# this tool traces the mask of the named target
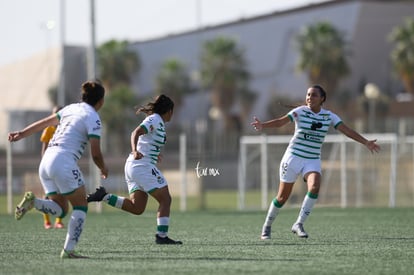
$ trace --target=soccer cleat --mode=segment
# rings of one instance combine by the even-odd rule
[[[271,226],[264,226],[262,230],[261,238],[262,240],[266,240],[271,239]]]
[[[63,249],[60,255],[60,258],[63,259],[77,259],[88,258],[90,257],[83,256],[74,251],[67,251]]]
[[[183,243],[180,241],[176,241],[171,239],[167,236],[165,237],[161,237],[157,234],[155,235],[156,239],[156,244],[171,244],[180,245]]]
[[[61,222],[55,222],[54,227],[56,229],[64,229],[64,224]]]
[[[45,222],[44,224],[44,228],[47,229],[51,229],[52,227],[51,223],[49,222]]]
[[[96,189],[95,193],[88,194],[87,197],[87,202],[98,202],[102,201],[105,196],[107,193],[104,187],[102,186],[101,186],[97,188]]]
[[[298,237],[303,238],[308,238],[308,234],[306,232],[303,227],[303,224],[299,223],[293,225],[291,230],[295,235],[296,233]]]
[[[31,192],[26,192],[23,199],[22,200],[16,207],[15,212],[15,218],[16,220],[20,220],[25,214],[26,212],[30,210],[34,207],[34,203],[35,197],[33,193]]]

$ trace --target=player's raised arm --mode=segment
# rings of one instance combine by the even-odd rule
[[[360,134],[354,130],[343,123],[341,123],[337,128],[339,131],[348,137],[364,145],[372,152],[370,153],[379,152],[381,148],[380,147],[376,142],[378,140],[368,140]]]
[[[289,123],[290,121],[290,117],[289,119],[288,115],[284,115],[284,116],[274,119],[265,122],[261,122],[257,117],[254,117],[254,121],[251,124],[254,128],[256,131],[260,131],[264,128],[276,128],[281,127]]]

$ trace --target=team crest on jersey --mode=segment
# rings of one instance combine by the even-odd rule
[[[321,114],[320,117],[321,115],[322,119],[326,121],[329,120],[330,115],[328,114]]]
[[[149,128],[150,128],[150,132],[152,132],[154,129],[153,125],[151,124]]]
[[[293,112],[293,115],[296,119],[298,116],[299,115],[295,112]]]

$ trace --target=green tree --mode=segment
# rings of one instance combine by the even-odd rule
[[[136,118],[134,111],[134,105],[130,106],[137,103],[137,97],[128,85],[119,85],[113,90],[107,94],[104,105],[101,112],[102,119],[110,133],[109,137],[111,138],[109,141],[110,146],[108,150],[113,153],[124,153],[130,151],[130,146],[129,137]]]
[[[137,53],[128,48],[129,43],[126,41],[121,41],[111,40],[101,45],[97,50],[99,75],[105,87],[110,90],[118,85],[129,85],[131,80],[132,74],[140,70],[140,62]]]
[[[157,95],[164,93],[172,98],[177,108],[182,105],[183,96],[190,93],[194,91],[192,87],[189,75],[184,64],[174,57],[169,59],[165,60],[156,77],[156,89],[155,91]]]
[[[305,27],[303,31],[297,36],[297,42],[299,47],[300,59],[298,66],[299,70],[307,73],[310,84],[321,84],[330,94],[334,93],[341,78],[345,77],[349,72],[349,66],[346,59],[346,43],[341,33],[328,22],[319,22],[315,24]]]
[[[112,40],[100,46],[97,50],[97,56],[99,72],[99,76],[105,87],[107,92],[104,107],[101,112],[102,118],[110,135],[107,135],[108,141],[108,151],[115,153],[124,153],[130,150],[130,145],[129,138],[130,132],[134,126],[134,107],[137,103],[137,97],[131,88],[130,83],[133,74],[139,71],[140,66],[139,57],[137,53],[129,49],[127,41],[120,41]]]
[[[236,41],[228,37],[220,36],[214,39],[206,41],[203,45],[201,56],[201,81],[204,87],[210,92],[212,105],[219,111],[224,121],[224,127],[229,131],[238,129],[239,123],[230,110],[233,106],[237,97],[241,92],[246,90],[249,78],[249,75],[244,57],[244,53],[237,45]]]
[[[406,18],[402,25],[394,28],[389,36],[390,40],[394,43],[394,47],[391,53],[391,60],[396,72],[401,79],[403,83],[405,90],[410,93],[414,95],[414,19],[410,18]]]

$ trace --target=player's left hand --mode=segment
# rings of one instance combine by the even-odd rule
[[[134,151],[132,152],[134,156],[135,161],[136,160],[138,160],[142,158],[143,156],[143,154],[138,151]]]
[[[365,145],[366,145],[366,147],[372,152],[370,153],[379,152],[381,148],[378,144],[376,144],[377,139],[376,141],[376,139],[374,140],[368,140]]]

